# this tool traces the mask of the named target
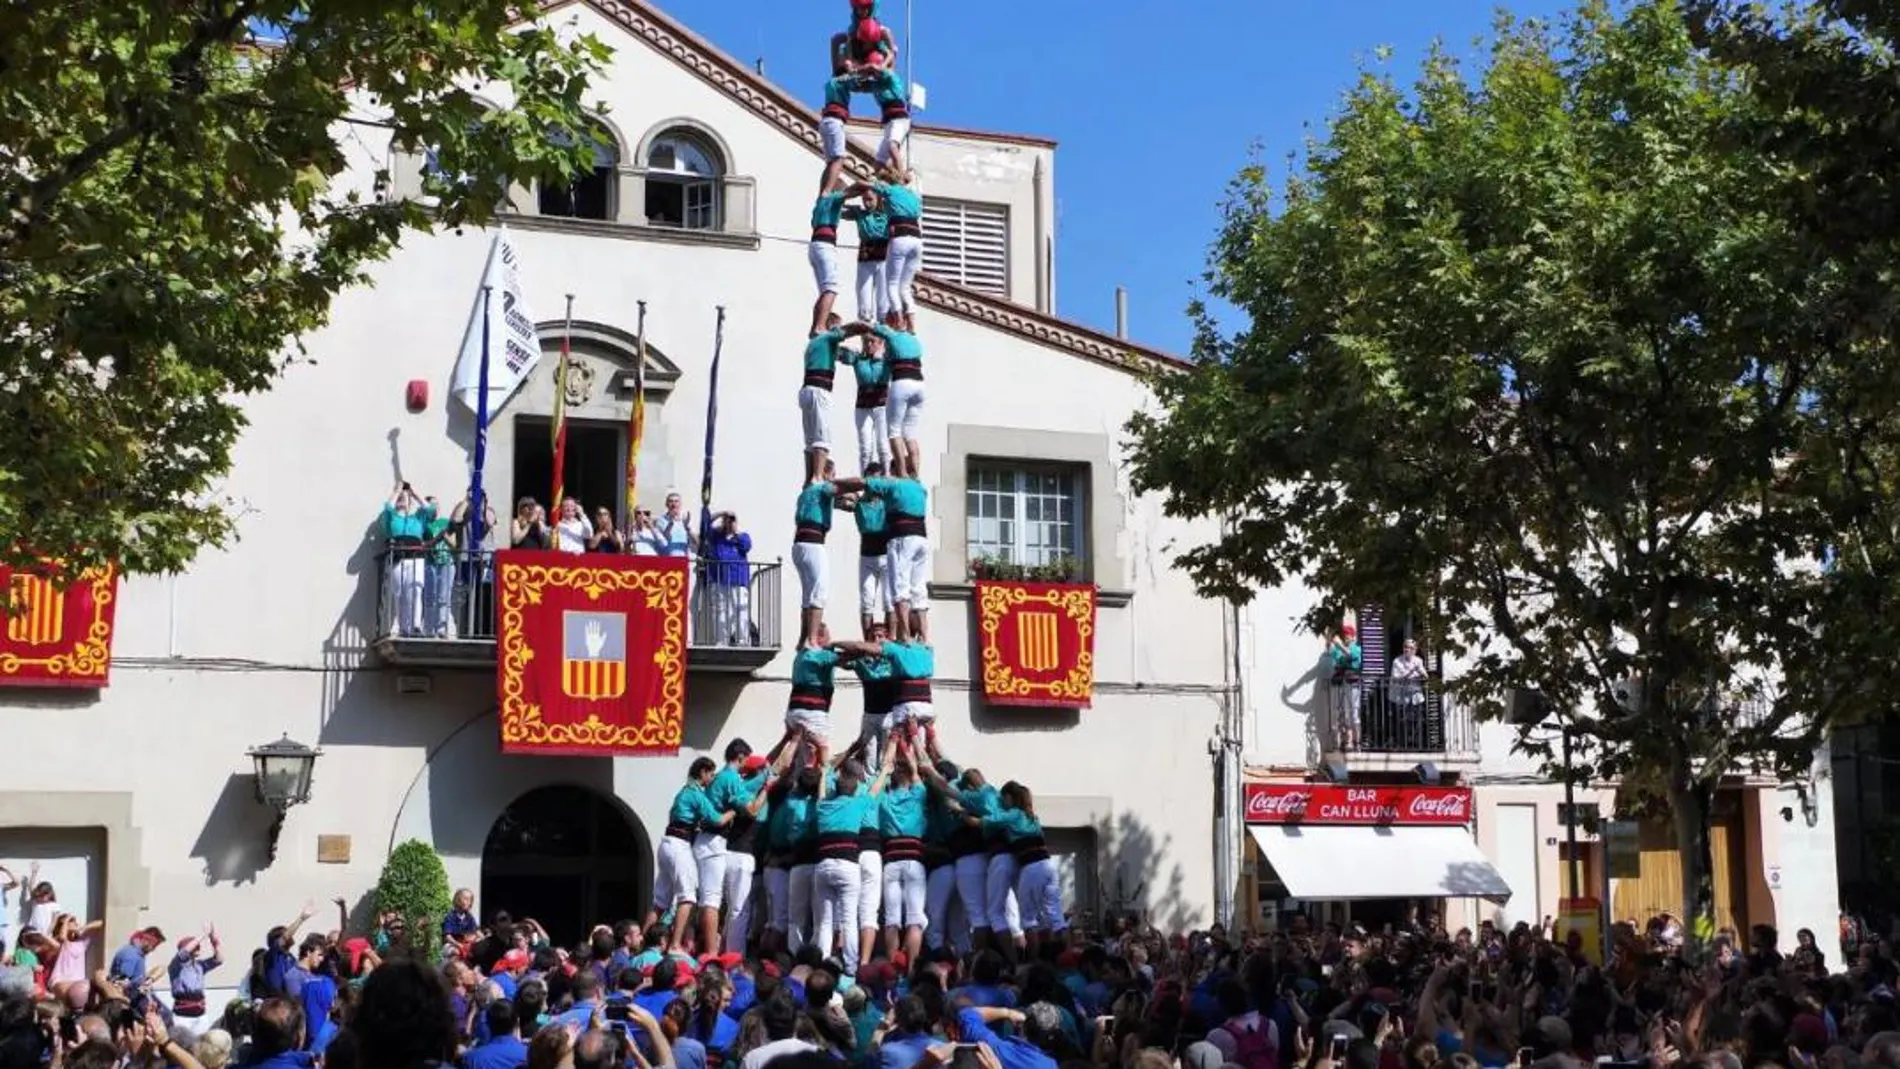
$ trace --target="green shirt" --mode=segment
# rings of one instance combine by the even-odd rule
[[[834,371],[839,358],[839,347],[846,337],[843,329],[834,329],[810,338],[804,353],[804,366],[807,371]]]
[[[427,561],[433,565],[445,565],[453,563],[453,550],[446,536],[452,525],[449,519],[432,513],[424,524],[424,540],[428,550]]]

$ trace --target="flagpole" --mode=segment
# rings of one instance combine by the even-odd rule
[[[644,382],[646,359],[645,323],[646,313],[646,301],[637,301],[637,361],[634,376],[634,396],[631,414],[625,482],[626,506],[626,522],[631,528],[638,505],[638,461],[644,434],[645,405],[644,400]]]
[[[564,477],[566,434],[565,419],[565,396],[570,364],[573,294],[566,294],[566,306],[559,364],[556,379],[552,435],[553,457],[553,478],[550,504],[553,509],[552,521],[556,523],[560,522],[562,504],[564,497]]]
[[[723,306],[718,306],[715,339],[715,349],[709,375],[709,387],[701,494],[703,514],[711,508],[713,484],[719,372],[723,345],[723,328],[726,312]]]
[[[482,327],[481,356],[478,377],[478,390],[474,454],[469,495],[471,509],[468,521],[470,525],[469,554],[480,554],[485,536],[485,513],[484,474],[487,447],[490,337],[490,308],[493,286],[483,285],[482,290]]]

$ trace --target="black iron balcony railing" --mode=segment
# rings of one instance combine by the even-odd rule
[[[462,554],[392,546],[379,557],[376,649],[390,663],[424,666],[452,666],[494,661],[497,620],[492,552]],[[781,647],[781,562],[717,561],[695,559],[689,563],[688,660],[690,666],[749,671],[767,664]]]
[[[1477,727],[1467,706],[1444,693],[1438,680],[1347,676],[1330,682],[1327,750],[1339,750],[1349,757],[1353,753],[1396,754],[1429,754],[1447,756],[1475,756],[1478,751]]]

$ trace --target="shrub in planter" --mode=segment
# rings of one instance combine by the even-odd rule
[[[452,894],[445,867],[440,857],[428,843],[413,838],[398,845],[387,859],[376,889],[375,904],[378,912],[398,912],[406,919],[410,949],[432,961],[439,958],[441,950],[440,922],[451,908]]]

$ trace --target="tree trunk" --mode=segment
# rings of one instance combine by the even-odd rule
[[[1712,786],[1698,780],[1691,769],[1683,767],[1673,771],[1669,791],[1677,848],[1681,862],[1682,888],[1682,920],[1690,945],[1699,949],[1711,940],[1716,930],[1710,819],[1712,804]]]

